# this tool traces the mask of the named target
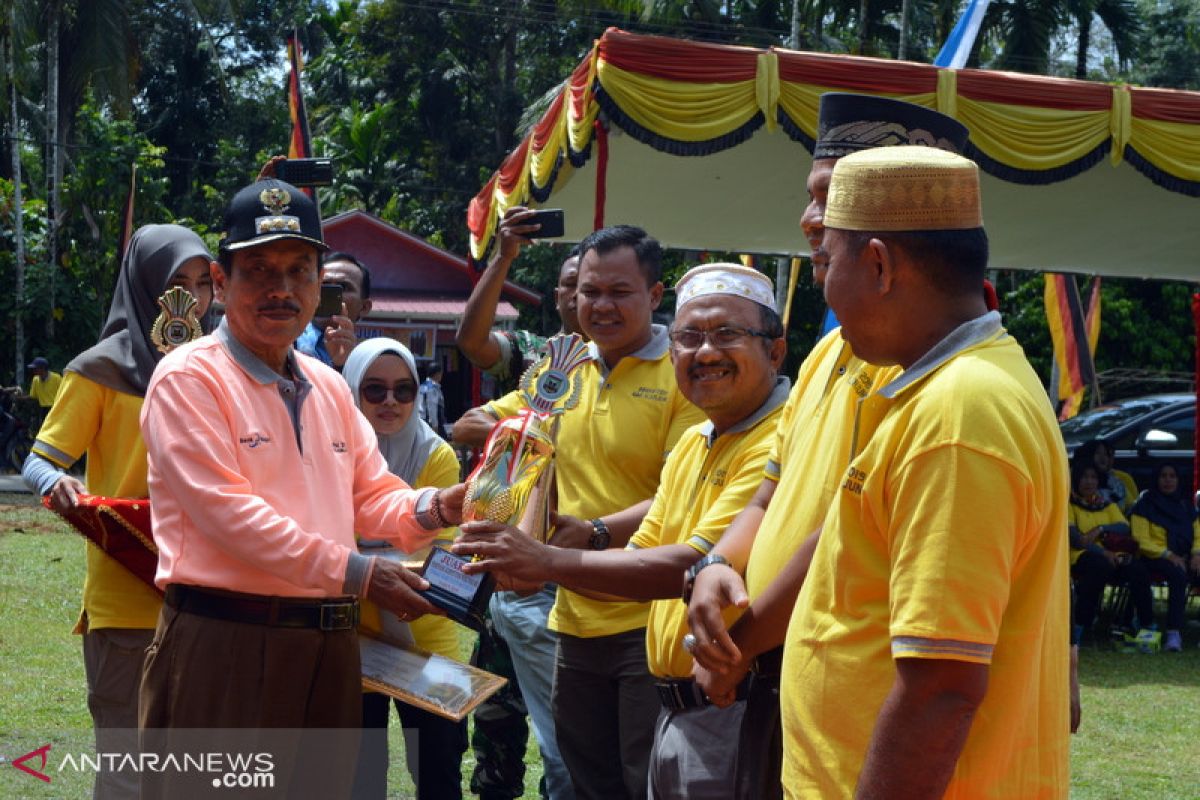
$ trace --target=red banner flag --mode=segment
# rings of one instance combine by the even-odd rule
[[[1099,327],[1099,287],[1094,287],[1092,300],[1094,313],[1090,326],[1085,317],[1074,276],[1048,272],[1044,277],[1045,282],[1044,299],[1047,319],[1054,347],[1054,357],[1060,375],[1055,400],[1070,401],[1094,383],[1093,345],[1089,340],[1093,333],[1098,339]],[[1069,415],[1071,403],[1067,403],[1062,410]]]
[[[300,83],[303,61],[299,46],[297,33],[293,32],[287,39],[287,49],[290,67],[288,82],[288,93],[289,115],[293,126],[288,148],[288,159],[311,158],[311,142],[305,106]]]

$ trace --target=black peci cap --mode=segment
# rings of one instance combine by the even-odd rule
[[[321,221],[314,201],[298,188],[277,179],[268,179],[253,183],[237,192],[226,210],[220,247],[221,251],[234,251],[253,247],[283,239],[295,239],[306,242],[323,251],[329,249],[323,240]]]
[[[892,98],[846,93],[826,93],[820,97],[818,135],[813,154],[814,159],[839,158],[848,154],[877,147],[900,145],[923,145],[936,147],[961,155],[966,147],[969,133],[966,127],[953,118],[934,110]]]

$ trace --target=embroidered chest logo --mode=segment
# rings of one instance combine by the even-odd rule
[[[707,482],[714,486],[720,487],[725,485],[727,478],[728,471],[724,468],[719,468],[710,473],[706,478]]]
[[[867,473],[852,466],[848,469],[846,478],[842,484],[841,488],[850,492],[856,495],[861,495],[864,482],[867,476]]]
[[[865,397],[870,390],[873,379],[873,375],[871,371],[867,369],[863,369],[852,376],[851,381],[852,389],[860,399]]]
[[[264,444],[269,444],[271,441],[271,437],[256,432],[249,435],[239,437],[238,443],[250,449],[254,449]]]
[[[664,389],[653,387],[640,387],[630,395],[635,398],[645,398],[655,402],[666,403],[668,399],[668,392]]]
[[[339,440],[331,441],[333,452],[339,454],[346,453],[348,450],[346,442]]]

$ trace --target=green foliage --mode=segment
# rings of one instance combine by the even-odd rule
[[[184,4],[156,0],[59,0],[64,28],[62,44],[68,155],[54,308],[49,307],[51,266],[45,263],[45,160],[34,143],[44,138],[44,17],[20,2],[15,28],[7,14],[0,23],[0,37],[14,31],[18,61],[12,77],[20,89],[18,130],[23,156],[28,283],[24,304],[28,347],[50,352],[58,364],[91,343],[106,311],[117,265],[115,250],[131,162],[140,163],[136,223],[181,220],[214,241],[225,201],[270,155],[284,151],[289,131],[283,37],[296,25],[307,57],[304,84],[315,151],[337,161],[335,184],[320,193],[326,215],[360,207],[453,252],[466,252],[465,207],[606,27],[760,46],[786,44],[793,8],[787,0],[564,0],[552,4],[522,0],[454,0],[433,4],[411,0],[190,0]],[[1195,0],[1023,0],[994,0],[974,59],[982,65],[1040,71],[1071,69],[1051,60],[1051,49],[1083,30],[1081,20],[1101,19],[1118,55],[1103,77],[1166,86],[1200,86],[1200,4]],[[1189,370],[1192,337],[1186,287],[1106,279],[1100,367],[1134,364],[1172,371]],[[813,49],[895,55],[902,0],[804,0],[798,5],[801,45]],[[1021,273],[1001,278],[1006,319],[1043,375],[1049,376],[1050,356],[1038,275]],[[546,332],[557,328],[551,293],[565,248],[547,245],[525,251],[513,277],[544,295],[545,306],[525,311],[522,325]],[[931,59],[963,9],[961,0],[908,0],[909,59]],[[790,368],[816,340],[824,306],[805,270],[792,306]],[[12,280],[11,225],[0,231],[0,280]],[[16,298],[0,296],[0,332],[11,334]],[[15,360],[10,334],[0,341],[0,379]],[[695,254],[671,253],[666,264],[672,275],[696,260]],[[51,314],[63,318],[51,343],[37,339]],[[0,177],[11,170],[6,151]]]
[[[1147,22],[1140,46],[1140,57],[1131,70],[1132,82],[1143,85],[1181,89],[1200,89],[1200,3],[1195,0],[1166,0],[1160,3],[1153,0],[1142,0],[1142,12]]]

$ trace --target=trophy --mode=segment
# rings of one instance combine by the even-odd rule
[[[583,375],[576,370],[588,360],[587,345],[578,334],[554,336],[547,344],[548,355],[526,371],[521,379],[521,394],[527,406],[516,415],[498,421],[489,435],[481,462],[468,478],[463,507],[463,520],[489,520],[515,526],[542,542],[548,540],[550,503],[554,482],[555,439],[561,414],[578,405]]]
[[[179,287],[172,287],[157,299],[161,311],[153,323],[150,334],[151,341],[161,353],[165,354],[180,346],[200,337],[203,333],[196,311],[198,303],[191,293]]]
[[[489,434],[480,463],[467,479],[467,489],[463,504],[463,521],[488,520],[514,526],[544,543],[549,537],[550,501],[553,493],[555,441],[560,415],[578,405],[583,376],[576,370],[588,360],[587,345],[578,334],[554,336],[547,344],[548,355],[525,371],[521,379],[521,394],[526,406],[517,415],[499,420]],[[423,576],[432,584],[423,594],[461,624],[478,629],[496,582],[491,572],[468,577],[460,569],[467,560],[440,548],[432,548]]]

